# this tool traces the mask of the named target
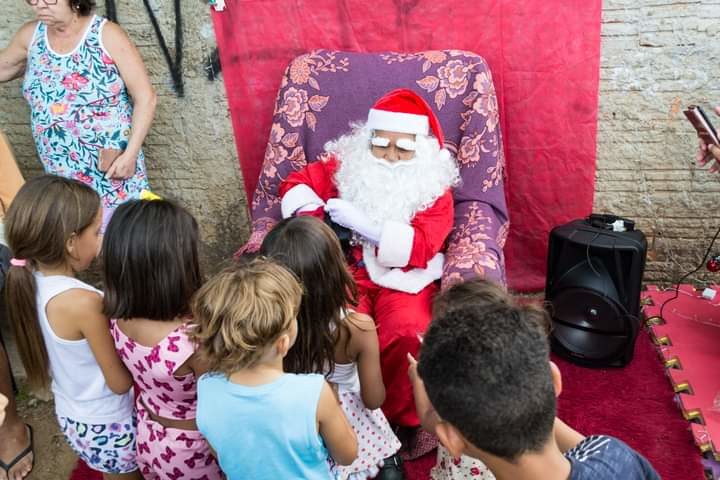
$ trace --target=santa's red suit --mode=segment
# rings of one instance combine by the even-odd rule
[[[359,304],[356,310],[374,317],[378,330],[382,372],[386,390],[386,399],[382,408],[390,422],[405,426],[419,426],[419,420],[415,410],[412,388],[407,377],[407,353],[417,356],[420,345],[419,336],[425,332],[430,322],[432,299],[438,288],[436,280],[442,275],[444,257],[441,252],[453,225],[454,217],[453,197],[450,188],[457,171],[453,161],[453,173],[448,176],[447,185],[435,186],[425,198],[420,197],[405,221],[396,217],[392,219],[374,217],[379,223],[379,237],[375,243],[366,242],[352,247],[349,267],[358,286]],[[342,160],[337,153],[329,153],[299,171],[290,174],[280,187],[283,216],[287,217],[303,211],[322,217],[324,213],[322,208],[329,200],[339,198],[344,200],[342,184],[338,176]],[[430,116],[429,125],[436,137],[442,139],[442,134],[432,112],[423,100],[420,111],[402,112],[400,124],[381,109],[405,104],[407,99],[392,98],[390,102],[379,101],[373,109],[380,112],[380,121],[371,114],[367,125],[375,130],[402,131],[410,115]],[[420,136],[423,132],[423,126],[411,125],[408,129]],[[405,90],[402,95],[416,94]],[[392,197],[381,201],[393,202]],[[397,91],[387,95],[398,95]]]

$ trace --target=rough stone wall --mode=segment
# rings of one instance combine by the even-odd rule
[[[715,66],[720,58],[720,49],[714,37],[720,29],[720,2],[716,0],[605,0],[603,9],[597,175],[595,209],[633,218],[647,235],[651,247],[646,277],[650,281],[669,281],[696,266],[720,221],[717,205],[720,198],[720,177],[694,166],[695,135],[681,112],[689,102],[709,106],[720,103],[720,84],[715,81]],[[183,1],[185,46],[184,51],[186,98],[177,99],[171,89],[169,73],[146,13],[139,0],[117,0],[118,18],[140,50],[159,95],[158,113],[145,146],[152,186],[161,194],[177,197],[199,218],[206,243],[206,264],[212,269],[248,237],[247,202],[243,192],[222,79],[211,82],[204,77],[202,63],[215,44],[208,9],[204,0]],[[26,174],[31,175],[41,172],[28,127],[29,110],[20,94],[19,80],[0,86],[0,127],[7,131]],[[0,45],[6,45],[12,32],[32,15],[29,8],[16,0],[0,0]],[[171,0],[154,0],[153,4],[170,47],[172,43],[174,18]]]
[[[210,55],[216,44],[207,1],[200,0],[182,0],[182,9],[184,44],[183,53],[183,68],[185,84],[185,98],[177,98],[173,91],[169,71],[147,13],[140,0],[116,0],[118,21],[138,48],[158,95],[158,103],[154,123],[144,145],[151,188],[161,195],[179,200],[194,214],[200,223],[203,239],[203,262],[211,273],[245,241],[249,233],[247,204],[240,174],[222,76],[214,81],[207,80],[204,69],[205,58]],[[0,85],[0,126],[7,134],[24,173],[28,177],[43,173],[29,129],[29,109],[21,94],[21,79]],[[4,48],[19,26],[34,17],[30,7],[17,0],[0,0],[0,48]],[[175,17],[172,0],[155,0],[151,2],[171,53],[174,46]],[[98,12],[103,14],[105,1],[98,0]]]
[[[716,36],[720,28],[720,2],[715,0],[679,1],[659,0],[605,0],[603,7],[597,164],[595,210],[610,212],[635,219],[647,236],[650,245],[645,281],[672,281],[697,266],[720,223],[720,176],[694,166],[694,158],[697,142],[694,131],[681,112],[690,103],[702,105],[707,112],[720,103],[720,73],[717,69],[720,51]],[[719,278],[702,274],[698,278],[717,282]],[[709,112],[716,126],[720,127],[720,118]],[[719,241],[713,251],[720,252]]]

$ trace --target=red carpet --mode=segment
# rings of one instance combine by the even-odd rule
[[[655,348],[649,339],[647,332],[643,331],[638,338],[634,360],[625,369],[587,369],[556,359],[563,375],[564,389],[559,401],[559,414],[562,419],[584,434],[606,434],[618,437],[647,457],[664,480],[700,480],[704,478],[698,450],[694,445],[687,422],[683,419],[674,402],[672,391]],[[435,452],[405,464],[407,480],[426,480],[434,463]],[[70,480],[100,480],[101,476],[79,463],[77,467]]]
[[[700,480],[704,478],[698,449],[694,446],[688,423],[682,417],[674,401],[674,396],[658,354],[647,333],[644,329],[638,337],[633,361],[623,369],[598,370],[579,367],[557,359],[563,376],[564,389],[559,402],[559,416],[570,425],[584,434],[600,433],[616,436],[647,457],[664,480]]]
[[[103,480],[102,474],[91,469],[82,461],[79,459],[75,468],[71,473],[70,480]]]

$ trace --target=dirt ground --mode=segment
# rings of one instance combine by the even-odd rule
[[[77,461],[77,457],[66,443],[57,423],[54,412],[54,406],[52,401],[43,401],[24,393],[21,385],[21,394],[17,397],[19,412],[26,422],[32,426],[34,431],[34,442],[35,464],[32,472],[27,478],[31,480],[67,480]]]

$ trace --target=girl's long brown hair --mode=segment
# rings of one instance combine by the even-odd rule
[[[298,338],[284,360],[285,371],[293,373],[321,373],[334,371],[336,346],[340,338],[345,338],[345,349],[350,339],[350,331],[344,321],[343,310],[356,304],[357,292],[356,285],[349,272],[338,240],[333,230],[315,217],[302,216],[283,220],[268,233],[260,249],[260,253],[278,261],[295,273],[303,284],[304,290],[298,317]]]
[[[11,266],[6,276],[6,303],[10,321],[15,331],[19,352],[27,373],[28,383],[34,388],[47,388],[50,382],[48,356],[37,314],[36,295],[36,282],[32,272],[39,265],[55,267],[65,264],[67,252],[66,245],[72,234],[79,234],[93,222],[99,210],[99,197],[93,189],[77,181],[49,175],[45,175],[30,180],[22,187],[11,204],[5,217],[6,237],[14,258],[26,260],[26,266]]]

